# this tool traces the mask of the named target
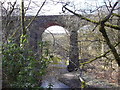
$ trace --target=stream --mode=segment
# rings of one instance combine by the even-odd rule
[[[64,62],[60,62],[56,64],[51,64],[48,66],[47,73],[44,77],[43,75],[43,79],[41,87],[45,88],[49,88],[49,87],[53,89],[54,90],[56,88],[63,89],[61,90],[65,89],[69,89],[70,87],[64,84],[59,81],[58,80],[58,75],[63,74],[68,72],[66,68],[68,66],[64,64],[66,63]]]

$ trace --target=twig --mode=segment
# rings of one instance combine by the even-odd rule
[[[30,22],[26,27],[26,29],[29,27],[38,15],[44,5],[45,5],[46,1],[46,0],[42,3],[42,4],[37,13]]]
[[[119,1],[117,1],[112,8],[110,12],[102,21],[102,23],[104,23],[110,18],[115,7],[117,6],[118,2]]]
[[[31,2],[31,0],[30,0],[28,5],[25,11],[25,12],[29,9]]]
[[[30,22],[26,27],[25,29],[28,29],[29,27],[38,15],[44,5],[46,1],[47,0],[45,0],[42,5],[39,9],[36,15],[32,18]],[[13,33],[11,37],[13,37],[21,27],[22,26],[18,27],[14,33]]]
[[[47,31],[52,35],[53,39],[53,46],[55,46],[55,38],[53,34],[53,33],[48,30]]]
[[[7,15],[7,17],[11,15],[14,10],[16,3],[17,0],[16,0],[12,6],[11,4],[12,8]]]
[[[67,8],[65,4],[63,7],[64,8],[67,10],[71,13],[80,18],[92,23],[99,25],[100,23],[100,21],[97,21],[87,18],[80,14],[78,14]],[[120,26],[116,25],[112,25],[112,24],[105,23],[104,25],[111,28],[118,30],[120,30]]]
[[[102,57],[104,57],[112,50],[108,50],[108,51],[101,55],[96,57],[95,58],[83,63],[80,63],[80,65],[83,65],[88,64]],[[115,44],[114,47],[118,46],[120,43],[120,42],[119,42]]]

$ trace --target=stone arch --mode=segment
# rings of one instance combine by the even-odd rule
[[[63,25],[58,22],[47,22],[49,23],[45,23],[45,27],[47,30],[48,27],[55,26],[59,26],[63,27]]]
[[[49,45],[48,47],[50,50],[49,49],[51,56],[52,54],[56,56],[60,56],[62,59],[67,60],[68,60],[68,54],[69,56],[68,49],[69,43],[69,39],[66,32],[68,31],[66,30],[65,29],[65,28],[61,26],[59,26],[55,24],[55,25],[48,27],[42,35],[42,41],[44,42],[48,41],[46,42],[50,44]]]
[[[60,26],[65,27],[65,26],[62,22],[63,15],[51,15],[47,16],[40,16],[36,17],[36,18],[32,23],[29,29],[30,29],[30,46],[34,48],[34,51],[37,51],[38,47],[37,42],[41,40],[42,40],[42,36],[41,38],[43,32],[49,27],[55,25],[56,25]],[[27,18],[31,18],[33,17],[29,17]]]
[[[71,19],[75,21],[76,19],[78,23],[78,19],[72,15],[71,16],[69,15],[70,16],[66,15],[51,15],[49,16],[40,16],[36,17],[36,18],[32,23],[30,26],[29,31],[30,29],[30,44],[31,48],[33,46],[34,51],[37,52],[38,48],[38,42],[41,41],[42,41],[42,34],[45,30],[47,28],[54,25],[58,25],[64,27],[64,28],[66,27],[66,23],[64,23],[65,18],[70,17],[68,18],[73,18]],[[79,64],[78,66],[79,61],[78,58],[79,58],[77,42],[77,31],[75,30],[73,30],[77,28],[74,28],[75,27],[77,26],[73,26],[73,28],[70,33],[71,33],[70,40],[71,40],[70,45],[71,45],[70,49],[71,53],[70,51],[70,57],[71,61],[69,63],[69,67],[71,67],[70,70],[71,68],[70,72],[71,71],[75,70],[76,65],[78,68]],[[72,27],[72,25],[69,26]],[[29,18],[31,18],[30,16]],[[74,46],[75,44],[75,48]]]

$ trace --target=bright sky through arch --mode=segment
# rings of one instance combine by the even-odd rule
[[[55,26],[48,27],[45,31],[47,33],[51,32],[52,33],[66,33],[68,31],[63,28],[63,27],[55,25]]]

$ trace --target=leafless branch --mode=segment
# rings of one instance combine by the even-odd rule
[[[26,29],[30,28],[29,27],[38,15],[44,5],[45,5],[46,1],[46,0],[42,3],[42,5],[41,6],[34,17],[30,20],[29,24],[24,28]],[[11,36],[12,37],[16,34],[21,27],[20,25]]]
[[[101,55],[96,57],[95,58],[83,63],[79,63],[82,65],[88,64],[100,58],[104,57],[110,52],[112,51],[110,50],[108,50],[108,51]],[[114,47],[118,46],[120,43],[120,42],[119,42],[115,44]]]
[[[31,0],[30,0],[28,5],[25,11],[25,12],[29,9],[31,2]]]
[[[53,33],[48,30],[47,31],[52,35],[53,39],[53,46],[55,46],[55,38],[53,34]]]
[[[107,20],[108,22],[108,20],[111,16],[115,7],[117,6],[118,2],[119,1],[117,1],[112,8],[110,12],[102,21],[102,23],[105,23]]]
[[[44,5],[45,5],[46,1],[47,0],[44,0],[44,1],[39,9],[36,14],[33,18],[33,20],[32,18],[30,22],[26,27],[26,29],[29,27],[38,15]]]
[[[11,15],[14,10],[17,0],[16,0],[13,5],[11,3],[12,8],[7,15],[7,17]]]
[[[78,14],[71,10],[66,7],[67,5],[67,4],[63,6],[63,8],[76,16],[89,22],[99,25],[100,23],[100,21],[90,20],[92,19],[87,18],[80,14]],[[104,25],[111,28],[118,30],[120,30],[120,26],[117,25],[113,25],[105,23]],[[112,16],[110,14],[105,18],[109,18],[109,16]],[[113,11],[115,9],[113,8],[111,11]],[[113,6],[115,7],[117,3]],[[111,12],[111,14],[112,14],[112,13]]]

